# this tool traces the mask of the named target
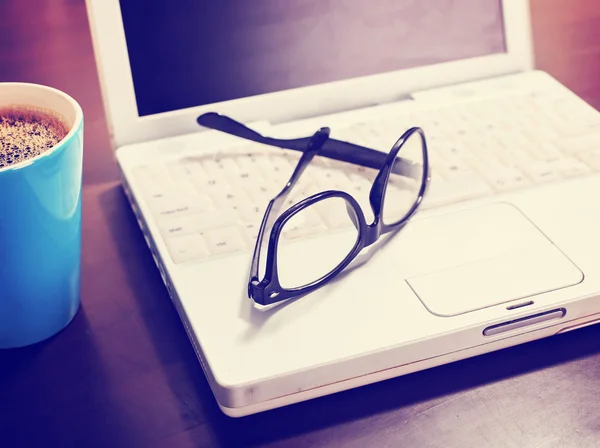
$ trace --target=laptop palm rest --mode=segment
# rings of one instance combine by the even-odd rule
[[[402,237],[403,250],[408,250],[410,257],[399,257],[395,261],[407,282],[426,308],[432,313],[441,316],[453,316],[563,288],[580,283],[584,274],[516,207],[505,203],[499,203],[417,220],[407,226]]]

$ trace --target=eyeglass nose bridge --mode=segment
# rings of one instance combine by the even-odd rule
[[[382,232],[382,224],[381,220],[376,219],[373,225],[367,225],[364,213],[352,196],[347,195],[353,200],[346,199],[346,210],[356,230],[357,230],[359,239],[363,241],[363,247],[370,246],[378,240]],[[361,222],[361,218],[358,217],[362,215],[362,224]]]
[[[356,215],[356,211],[352,208],[348,202],[346,200],[345,204],[346,208],[346,211],[356,230],[360,232],[360,224]]]

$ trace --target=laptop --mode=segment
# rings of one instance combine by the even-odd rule
[[[302,1],[181,1],[175,9],[168,1],[88,0],[87,4],[106,114],[124,189],[171,298],[221,410],[229,416],[238,417],[269,410],[576,329],[600,321],[600,203],[592,198],[600,188],[600,114],[548,74],[534,69],[528,3],[520,0],[432,1],[385,0],[332,2]],[[416,125],[425,131],[432,179],[422,205],[407,224],[330,283],[301,298],[261,307],[248,298],[248,276],[257,229],[269,200],[284,187],[300,153],[249,141],[198,125],[198,116],[217,111],[270,138],[304,138],[327,126],[332,136],[387,153],[401,133]],[[344,190],[356,197],[368,221],[373,215],[365,194],[374,176],[367,170],[318,157],[307,168],[306,186]],[[302,246],[293,263],[298,272],[327,255],[335,242],[326,219],[289,241]]]

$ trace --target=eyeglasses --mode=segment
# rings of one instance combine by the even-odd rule
[[[262,220],[255,245],[248,282],[248,296],[258,304],[267,305],[310,293],[328,283],[345,269],[362,250],[378,241],[382,235],[401,229],[417,211],[424,198],[430,179],[427,145],[423,129],[414,126],[403,133],[388,153],[328,137],[331,129],[323,127],[310,137],[291,139],[280,139],[267,137],[226,116],[210,112],[197,117],[198,124],[251,141],[281,148],[302,151],[301,156],[287,184],[268,204]],[[280,213],[286,199],[311,161],[316,155],[378,170],[369,193],[369,202],[374,218],[369,225],[357,200],[347,192],[338,190],[327,190],[308,196]],[[309,225],[315,216],[328,217],[332,228],[326,247],[306,256],[307,242],[286,240],[285,235]],[[260,262],[266,249],[266,263]]]

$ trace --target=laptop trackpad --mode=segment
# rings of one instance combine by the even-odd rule
[[[430,312],[442,316],[452,316],[508,302],[580,283],[583,278],[582,272],[514,206],[502,202],[416,221],[406,228],[402,239],[410,247],[409,253],[418,255],[397,260],[407,282]]]

